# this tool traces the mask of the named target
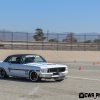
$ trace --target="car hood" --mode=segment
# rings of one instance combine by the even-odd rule
[[[64,67],[68,67],[65,65],[52,63],[27,63],[29,64],[24,64],[28,66],[33,66],[43,68],[53,68]]]

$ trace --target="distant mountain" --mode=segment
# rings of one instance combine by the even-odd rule
[[[99,33],[95,32],[90,32],[92,33],[77,33],[79,34],[75,33],[74,34],[75,38],[79,41],[81,42],[89,40],[93,41],[94,39],[98,39],[99,37]],[[58,37],[60,42],[61,41],[64,39],[66,39],[66,38],[69,33],[74,33],[72,32],[63,32],[58,34],[60,35]],[[51,33],[50,38],[50,39],[53,38],[57,38],[57,33],[54,33],[53,37]],[[49,34],[50,34],[50,33],[49,32]]]
[[[4,33],[8,32],[12,32],[13,31],[4,30],[0,30],[0,32],[6,32]]]
[[[100,34],[96,32],[93,32],[89,33],[77,33],[80,35],[98,35]]]
[[[99,37],[99,33],[95,32],[91,32],[89,33],[77,33],[79,34],[75,33],[74,34],[76,39],[81,42],[88,40],[92,40],[93,42],[94,39],[98,39]],[[69,33],[73,33],[71,32],[66,32],[58,33],[58,37],[56,32],[52,32],[48,34],[48,40],[58,38],[60,42],[61,41],[64,39],[66,39],[66,37]],[[4,30],[0,30],[0,39],[3,40],[12,40],[12,31]],[[27,34],[26,33],[28,32],[19,32],[15,31],[17,32],[13,32],[13,40],[27,40]],[[29,33],[28,36],[28,40],[33,41],[34,40],[33,37],[34,33]],[[47,33],[45,33],[45,37],[47,37]],[[4,33],[6,34],[3,34]]]
[[[76,35],[99,35],[100,33],[95,32],[92,32],[88,33],[74,33]],[[0,30],[0,32],[6,32],[4,33],[11,32],[13,31],[4,30]],[[59,34],[67,34],[72,33],[74,32],[63,32],[61,33],[57,33]],[[15,31],[15,32],[12,33],[26,33],[28,32],[24,32]],[[51,32],[48,34],[57,34],[56,32]],[[46,32],[45,34],[47,34]],[[34,32],[33,31],[33,33],[34,33]]]

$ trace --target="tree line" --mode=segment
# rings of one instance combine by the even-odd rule
[[[47,38],[44,34],[43,30],[41,28],[37,28],[36,30],[35,28],[35,35],[32,37],[36,40],[34,41],[43,41]],[[77,43],[78,41],[74,34],[75,33],[70,33],[66,35],[68,36],[64,37],[66,38],[61,41],[63,42],[72,42]],[[89,40],[84,41],[84,43],[92,43],[92,42],[96,43],[100,42],[100,39],[94,39],[93,41]],[[47,40],[50,42],[58,42],[57,38],[53,38],[51,39]]]

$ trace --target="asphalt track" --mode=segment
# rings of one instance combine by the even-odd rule
[[[0,79],[0,100],[82,100],[82,99],[79,98],[79,94],[80,92],[93,93],[100,93],[100,64],[98,64],[92,65],[94,64],[90,62],[84,63],[86,62],[82,63],[83,62],[79,63],[66,63],[66,66],[67,64],[69,68],[69,72],[66,79],[64,81],[60,82],[56,82],[53,80],[43,80],[40,82],[32,82],[29,80],[28,79],[16,78],[11,77],[7,79]],[[84,98],[83,100],[92,100],[95,98]],[[79,70],[80,65],[82,68],[82,70]],[[95,99],[98,100],[100,99],[100,98]]]

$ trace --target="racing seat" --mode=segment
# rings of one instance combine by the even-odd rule
[[[31,58],[27,58],[25,59],[25,63],[29,63],[34,62],[34,59],[36,58],[32,57]]]
[[[30,63],[31,62],[29,58],[26,58],[25,61],[25,63]]]

